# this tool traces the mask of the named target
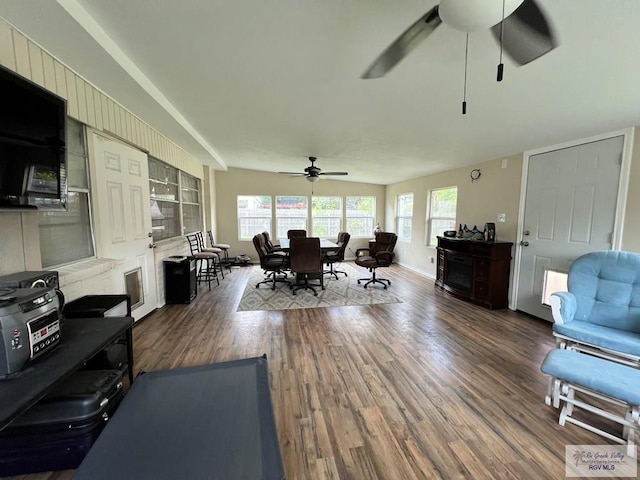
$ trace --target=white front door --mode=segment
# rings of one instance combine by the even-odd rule
[[[624,142],[624,135],[531,156],[528,165],[522,236],[520,240],[520,259],[517,283],[516,309],[552,321],[550,308],[542,305],[542,293],[545,269],[567,271],[572,261],[581,255],[591,251],[612,249],[612,245]]]
[[[128,286],[128,293],[132,293],[133,317],[138,320],[152,311],[157,307],[157,293],[154,254],[152,250],[150,200],[147,155],[136,149],[94,133],[93,138],[92,173],[92,187],[95,192],[93,209],[94,213],[97,238],[97,250],[100,257],[124,260],[125,270],[122,274],[122,292],[127,292],[125,281]],[[138,292],[135,288],[137,278],[143,282]]]

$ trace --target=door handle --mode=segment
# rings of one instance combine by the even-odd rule
[[[156,248],[156,245],[154,243],[150,243],[149,246],[150,249],[152,249]]]
[[[529,246],[529,242],[525,241],[521,241],[520,244],[521,246],[525,247]]]

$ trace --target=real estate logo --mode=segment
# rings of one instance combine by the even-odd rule
[[[565,445],[565,475],[568,477],[589,477],[622,478],[626,477],[637,478],[637,454],[636,447],[632,447],[632,452],[629,453],[627,445]]]

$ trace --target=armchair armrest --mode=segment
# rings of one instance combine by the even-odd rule
[[[550,295],[549,303],[551,304],[553,318],[554,322],[560,324],[567,323],[573,321],[577,306],[575,296],[569,292],[555,292]]]
[[[376,253],[375,257],[378,264],[379,265],[387,266],[391,264],[393,260],[394,256],[393,252],[386,251],[382,251]]]
[[[281,264],[285,264],[288,260],[288,255],[287,255],[283,252],[279,251],[281,252],[272,252],[265,255],[265,261],[280,261]]]
[[[368,248],[358,248],[355,253],[356,258],[357,257],[368,256],[370,255],[370,249]]]

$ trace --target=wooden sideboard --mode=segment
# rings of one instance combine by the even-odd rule
[[[452,238],[438,237],[437,258],[436,286],[440,287],[458,297],[490,309],[502,309],[508,307],[508,295],[512,242],[489,242]]]

